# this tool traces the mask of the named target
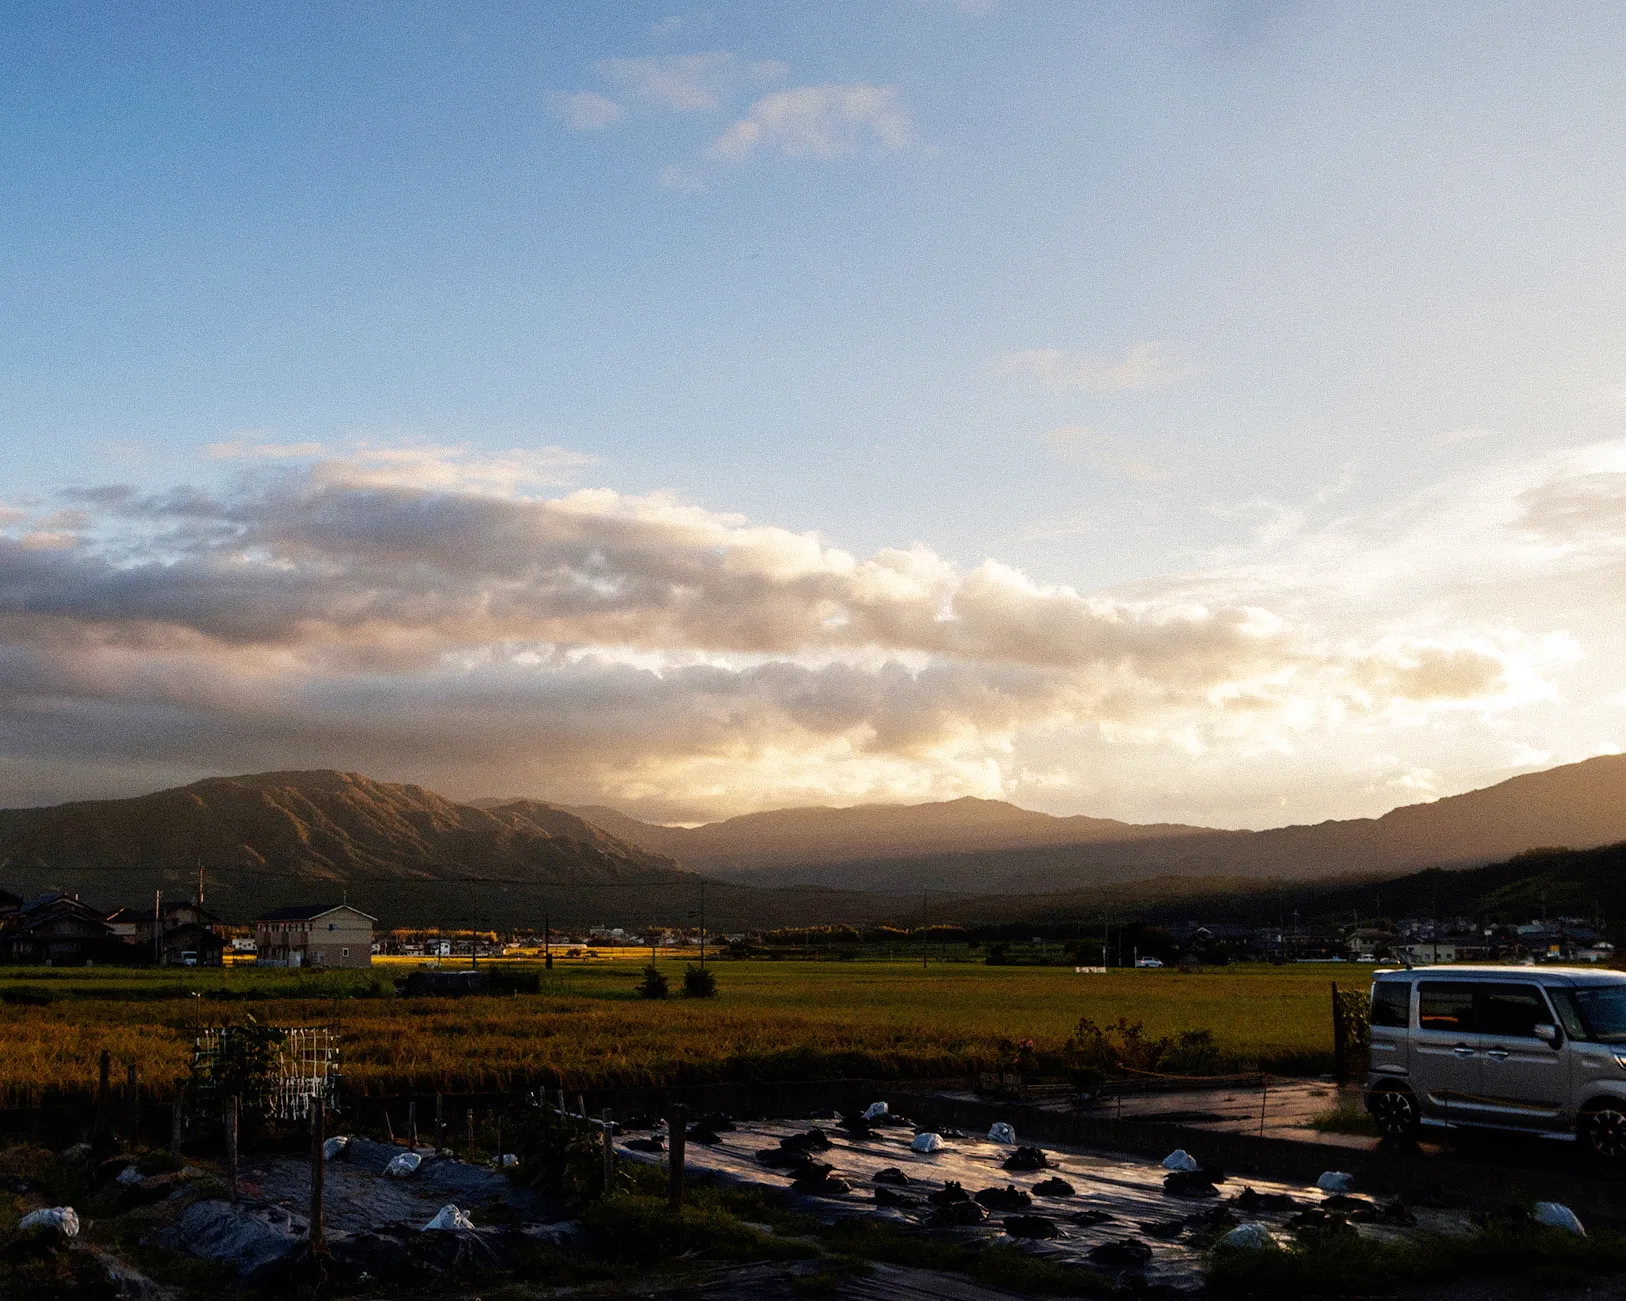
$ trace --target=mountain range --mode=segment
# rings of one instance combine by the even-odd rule
[[[1626,756],[1605,756],[1511,779],[1467,794],[1396,809],[1383,816],[1251,832],[1046,815],[994,800],[778,810],[690,828],[643,823],[606,807],[567,807],[525,798],[459,803],[425,789],[327,769],[214,778],[140,797],[0,811],[0,885],[24,892],[49,887],[84,889],[111,904],[151,902],[153,888],[193,888],[200,865],[223,915],[241,916],[284,903],[346,897],[394,923],[516,925],[552,918],[692,926],[704,907],[713,928],[874,920],[915,911],[901,896],[936,890],[963,896],[952,910],[969,918],[979,896],[1002,915],[1021,915],[1025,899],[1087,910],[1093,896],[1119,901],[1245,891],[1263,881],[1321,882],[1396,877],[1422,868],[1473,868],[1541,847],[1587,848],[1626,840]]]
[[[1239,877],[1302,880],[1398,874],[1430,866],[1464,867],[1490,863],[1539,846],[1591,847],[1626,839],[1626,756],[1609,755],[1513,778],[1463,795],[1397,808],[1382,816],[1251,831],[1218,830],[1175,824],[1136,825],[1084,817],[1051,817],[998,801],[967,799],[922,805],[792,809],[746,815],[693,828],[653,826],[599,806],[570,810],[632,845],[667,856],[688,869],[760,886],[804,885],[897,892],[937,889],[984,894],[1040,893],[1168,877]]]

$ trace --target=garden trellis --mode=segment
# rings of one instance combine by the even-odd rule
[[[217,1095],[242,1094],[246,1103],[257,1105],[269,1119],[300,1120],[309,1117],[312,1098],[320,1097],[330,1115],[338,1110],[340,1078],[339,1033],[328,1027],[277,1028],[250,1026],[208,1028],[197,1037],[192,1066],[200,1091]]]

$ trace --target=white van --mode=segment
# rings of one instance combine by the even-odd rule
[[[1626,1160],[1626,974],[1577,968],[1437,966],[1378,973],[1373,982],[1367,1108],[1385,1135],[1404,1138],[1422,1127],[1474,1126],[1528,1132],[1583,1142],[1595,1153],[1611,1160]]]

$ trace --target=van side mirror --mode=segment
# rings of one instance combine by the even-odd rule
[[[1560,1037],[1558,1027],[1548,1023],[1537,1023],[1532,1028],[1532,1032],[1536,1038],[1554,1047],[1558,1046]]]

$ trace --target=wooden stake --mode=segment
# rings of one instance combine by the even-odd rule
[[[615,1175],[616,1171],[613,1137],[612,1112],[607,1107],[602,1114],[602,1134],[605,1196],[613,1195],[615,1188]]]
[[[395,1145],[397,1140],[395,1134],[387,1103],[384,1103],[384,1115],[388,1140],[391,1145]]]
[[[435,1097],[435,1118],[436,1146],[437,1150],[445,1147],[445,1127],[444,1122],[443,1095],[438,1093]]]
[[[466,1135],[466,1149],[472,1152],[475,1141],[475,1128],[474,1109],[470,1107],[465,1109]]]
[[[312,1135],[310,1209],[309,1218],[309,1246],[313,1253],[322,1250],[324,1241],[323,1208],[325,1166],[324,1154],[325,1134],[325,1107],[323,1098],[314,1097],[311,1102],[311,1123]]]
[[[408,1107],[408,1141],[410,1150],[416,1151],[418,1144],[418,1134],[416,1116],[416,1100],[409,1100]]]
[[[184,1089],[177,1084],[172,1103],[170,1150],[179,1155],[183,1140],[184,1115],[183,1111],[184,1101]]]

